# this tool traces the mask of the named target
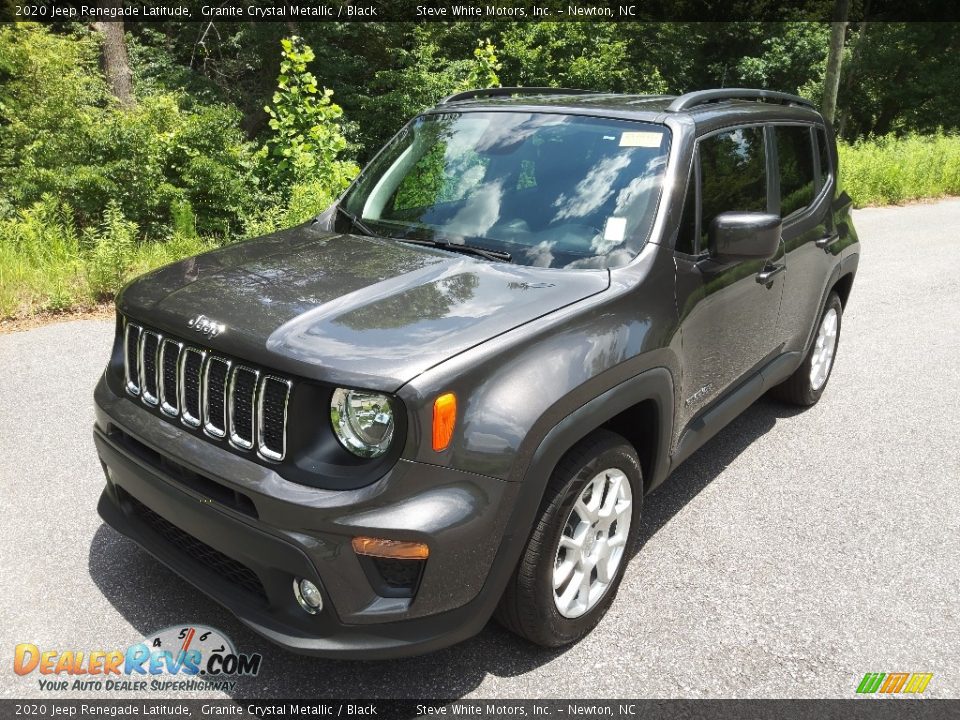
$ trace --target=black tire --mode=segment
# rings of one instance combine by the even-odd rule
[[[634,448],[622,436],[600,429],[575,445],[558,464],[547,486],[536,523],[495,615],[498,621],[509,630],[539,645],[556,647],[577,641],[593,629],[604,616],[616,596],[625,568],[636,551],[643,494],[642,470]],[[625,474],[630,484],[632,511],[629,531],[619,565],[604,594],[590,610],[575,618],[564,617],[558,610],[553,591],[553,571],[561,536],[575,503],[591,479],[607,468],[617,468]]]
[[[785,381],[772,389],[770,393],[774,398],[787,403],[805,407],[812,406],[818,402],[829,382],[839,345],[843,308],[839,296],[831,291],[825,307],[818,319],[813,341],[803,362],[797,370]],[[826,378],[821,386],[815,389],[811,381],[811,368],[817,348],[817,335],[824,319],[832,309],[837,313],[836,328],[836,343],[833,357],[830,363]]]

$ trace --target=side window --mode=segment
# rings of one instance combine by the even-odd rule
[[[696,222],[696,158],[690,172],[683,208],[680,226],[675,246],[677,252],[693,255],[697,253]]]
[[[820,175],[818,187],[822,188],[827,183],[833,172],[829,149],[829,142],[826,133],[822,128],[817,128],[817,141],[819,156]]]
[[[701,179],[701,247],[706,248],[708,244],[708,232],[710,224],[717,215],[729,211],[767,212],[767,192],[766,163],[763,129],[759,126],[726,131],[706,138],[699,143]]]
[[[804,126],[774,126],[780,177],[780,213],[783,218],[806,207],[813,201],[815,184],[812,135],[809,128]]]

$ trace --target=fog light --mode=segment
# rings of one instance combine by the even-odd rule
[[[298,603],[302,609],[311,614],[315,614],[321,610],[323,606],[322,596],[318,587],[310,581],[305,579],[294,579],[293,584],[294,594]]]

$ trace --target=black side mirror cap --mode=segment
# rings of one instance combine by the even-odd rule
[[[770,213],[748,212],[726,212],[718,215],[711,222],[708,235],[710,255],[718,261],[731,261],[753,259],[766,259],[774,257],[779,249],[782,227],[782,220],[778,215]]]

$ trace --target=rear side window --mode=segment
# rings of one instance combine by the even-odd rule
[[[825,186],[832,174],[832,169],[829,150],[830,146],[825,131],[821,128],[817,128],[817,140],[819,156],[820,175],[819,182],[819,187]]]
[[[767,195],[766,160],[764,146],[764,136],[762,127],[749,127],[725,131],[705,138],[699,144],[701,180],[701,248],[708,247],[708,230],[713,219],[722,212],[735,211],[766,212],[768,208]]]
[[[775,134],[780,176],[780,213],[783,218],[810,205],[815,195],[815,181],[812,136],[810,128],[803,126],[775,126]]]

